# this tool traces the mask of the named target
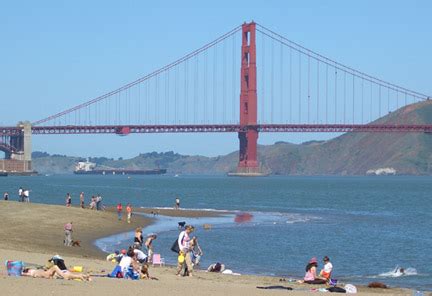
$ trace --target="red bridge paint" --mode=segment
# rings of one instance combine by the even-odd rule
[[[257,122],[257,90],[256,51],[256,24],[252,21],[251,23],[242,24],[242,46],[241,61],[240,110],[240,129],[244,128],[248,126],[256,126]],[[239,143],[239,161],[237,171],[240,173],[259,173],[259,167],[257,157],[257,146],[258,132],[257,128],[252,127],[238,133]]]

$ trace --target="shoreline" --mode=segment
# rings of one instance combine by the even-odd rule
[[[86,266],[86,270],[101,271],[101,270],[110,271],[112,264],[103,260],[106,254],[95,245],[95,241],[105,237],[132,231],[137,227],[147,227],[152,225],[153,219],[138,215],[133,215],[131,224],[127,224],[124,220],[119,222],[114,208],[110,208],[106,211],[93,211],[56,205],[36,204],[26,204],[10,201],[0,201],[0,209],[4,222],[0,230],[0,251],[2,260],[21,260],[41,264],[55,254],[59,254],[74,264]],[[240,277],[217,274],[211,274],[201,271],[197,271],[197,280],[192,279],[192,285],[200,289],[209,285],[212,292],[208,295],[226,295],[226,293],[219,293],[216,289],[224,289],[228,286],[234,294],[240,286],[243,289],[250,289],[250,295],[278,295],[287,291],[256,290],[257,285],[287,285],[296,289],[290,293],[301,295],[308,295],[310,288],[323,286],[307,286],[290,282],[278,282],[281,277],[256,274],[245,274]],[[215,218],[235,212],[215,212],[195,210],[182,210],[151,208],[135,209],[134,211],[149,214],[155,210],[159,210],[159,215],[173,217]],[[164,268],[152,268],[158,277],[167,278],[169,288],[163,288],[159,285],[155,285],[155,292],[165,289],[163,295],[171,293],[166,290],[191,281],[187,279],[180,279],[175,276],[173,266]],[[76,238],[82,241],[81,247],[65,247],[62,242],[63,236],[63,225],[73,218],[76,234]],[[358,285],[359,289],[373,295],[379,294],[412,295],[412,291],[404,288],[392,288],[381,291]],[[59,281],[51,281],[35,279],[25,279],[25,283],[30,285],[34,282],[48,283],[57,286]],[[2,277],[8,281],[20,285],[20,281],[9,277]],[[134,283],[131,281],[119,281],[129,286]],[[113,279],[101,279],[104,285]],[[155,283],[155,281],[146,281],[146,283]],[[40,291],[47,291],[41,286]],[[19,217],[26,217],[20,221]]]

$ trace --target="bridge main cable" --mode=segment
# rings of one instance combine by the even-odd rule
[[[162,73],[203,52],[221,42],[241,30],[241,24],[233,29],[214,40],[206,44],[200,48],[194,51],[187,54],[173,62],[152,72],[149,74],[136,80],[121,87],[117,89],[95,98],[91,100],[48,117],[34,122],[32,124],[33,126],[41,124],[52,120],[74,111],[81,109],[107,98],[119,93]]]
[[[257,23],[256,25],[258,26],[257,31],[276,41],[281,42],[287,46],[295,50],[300,52],[305,55],[313,55],[315,59],[321,62],[330,66],[335,67],[339,70],[347,72],[358,77],[379,85],[383,86],[402,93],[405,93],[423,100],[426,100],[432,97],[432,96],[408,89],[389,82],[383,80],[350,67],[336,61],[318,53],[303,46]]]

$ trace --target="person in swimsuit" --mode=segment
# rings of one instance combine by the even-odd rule
[[[89,275],[88,274],[78,273],[73,273],[67,270],[62,270],[56,265],[53,266],[47,270],[37,269],[26,268],[21,272],[22,276],[27,276],[35,278],[41,278],[50,279],[54,278],[55,275],[59,277],[67,280],[71,280],[78,279],[84,281],[90,281],[91,279]]]

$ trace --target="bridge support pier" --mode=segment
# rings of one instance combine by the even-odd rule
[[[236,173],[231,175],[246,176],[256,176],[261,175],[257,155],[257,148],[258,130],[256,129],[257,121],[257,91],[256,82],[257,78],[256,69],[256,24],[253,22],[243,24],[242,29],[241,65],[240,120],[240,126],[244,130],[238,133],[239,143],[239,161]]]
[[[31,137],[32,132],[31,129],[31,124],[28,122],[20,122],[17,127],[21,130],[21,134],[10,136],[7,143],[3,143],[3,149],[5,153],[5,159],[0,160],[0,170],[12,175],[32,175],[37,173],[32,170],[32,161],[31,156],[32,152],[31,148],[32,144]]]

